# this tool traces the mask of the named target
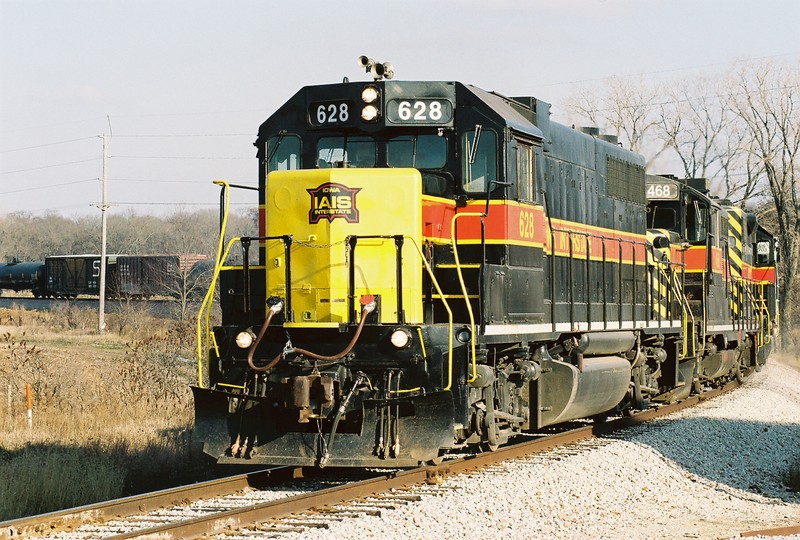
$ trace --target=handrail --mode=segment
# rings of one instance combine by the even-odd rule
[[[226,260],[235,244],[241,241],[242,237],[235,237],[230,240],[223,253],[218,254],[218,262],[215,267],[211,285],[201,305],[197,328],[198,342],[198,382],[202,385],[202,377],[203,353],[204,349],[203,343],[212,343],[219,356],[219,352],[215,337],[210,331],[210,322],[211,301],[214,295],[217,280]],[[416,249],[437,292],[440,296],[448,315],[448,382],[444,390],[449,390],[452,386],[453,344],[453,314],[435,275],[416,239],[407,235],[403,235],[404,238],[409,239]],[[417,391],[420,387],[406,390],[397,390],[393,392],[401,393]],[[205,340],[203,340],[203,329],[205,329]],[[205,319],[206,324],[202,325]]]
[[[636,255],[636,246],[642,246],[646,253],[648,244],[646,240],[627,239],[584,231],[555,227],[550,226],[551,242],[550,254],[554,262],[556,249],[555,242],[555,232],[566,235],[569,250],[567,256],[559,255],[569,260],[570,274],[572,274],[572,260],[587,262],[587,284],[588,286],[588,266],[592,259],[592,240],[599,240],[602,248],[599,260],[602,264],[602,278],[605,283],[605,263],[616,263],[618,267],[618,301],[614,302],[618,308],[618,322],[622,324],[624,300],[622,292],[622,268],[624,264],[629,264],[632,268],[634,287],[631,305],[631,319],[635,326],[636,320],[636,308],[639,304],[637,300],[636,289],[635,269],[638,263]],[[586,257],[578,258],[573,252],[573,235],[584,237],[586,242]],[[618,260],[609,260],[606,254],[606,241],[616,242],[618,246]],[[589,329],[592,325],[591,314],[592,309],[591,292],[587,286],[585,302],[587,309],[586,319]],[[609,303],[606,297],[605,287],[603,287],[603,328],[608,329],[608,319],[607,308]],[[572,286],[573,277],[570,275],[570,323],[574,326],[574,318],[573,307],[576,303],[572,297],[573,293]],[[631,246],[632,256],[631,263],[623,263],[623,246]],[[647,256],[642,264],[647,267]],[[646,300],[643,306],[647,307],[650,301]],[[555,306],[555,300],[553,296],[551,305]],[[554,315],[550,316],[555,324]]]
[[[440,287],[432,269],[425,256],[424,253],[414,237],[405,234],[403,237],[409,239],[415,247],[436,290],[439,295],[448,314],[448,384],[442,390],[449,391],[452,386],[453,345],[453,315],[445,296]],[[422,336],[420,330],[420,341],[422,345]],[[423,355],[424,353],[424,343],[423,345]]]
[[[230,184],[223,180],[216,180],[212,183],[221,187],[222,210],[223,214],[220,224],[220,231],[217,249],[217,255],[215,263],[215,271],[210,285],[202,304],[198,315],[197,330],[198,366],[198,385],[203,387],[203,344],[202,333],[203,319],[202,315],[208,303],[209,307],[205,320],[206,326],[206,344],[209,340],[210,312],[210,300],[214,294],[216,281],[221,267],[222,259],[221,260],[229,212],[230,198],[229,194],[230,188]],[[216,343],[214,339],[215,347]]]
[[[476,340],[474,315],[464,280],[457,248],[456,233],[456,220],[463,217],[480,217],[482,221],[486,214],[475,212],[455,213],[451,220],[451,242],[453,250],[457,274],[466,305],[470,321],[470,325],[472,366],[472,377],[466,382],[471,383],[477,380],[477,359],[475,342]]]
[[[687,297],[684,293],[685,288],[680,285],[682,284],[677,282],[678,279],[677,274],[673,274],[673,285],[675,288],[678,297],[681,301],[681,305],[683,313],[683,331],[682,333],[684,337],[684,354],[682,358],[686,358],[688,355],[689,328],[696,328],[696,321]],[[698,353],[697,348],[697,340],[693,331],[692,334],[692,356],[694,356]],[[689,321],[691,318],[691,324]]]
[[[760,299],[756,298],[750,288],[746,286],[743,278],[740,278],[741,283],[741,287],[749,297],[750,300],[759,313],[759,328],[757,336],[761,343],[756,343],[757,346],[762,346],[771,343],[771,335],[769,332],[771,321],[769,312],[763,292],[763,284],[759,284],[762,290],[760,295]],[[767,324],[765,332],[764,319],[766,319]]]
[[[209,289],[206,294],[199,310],[197,325],[197,342],[198,364],[198,384],[203,388],[203,373],[202,369],[204,352],[205,348],[202,344],[212,342],[217,355],[219,355],[218,346],[212,332],[210,330],[210,320],[212,301],[215,293],[217,280],[222,269],[224,260],[226,260],[234,244],[242,239],[239,237],[235,237],[230,240],[227,247],[222,254],[218,252],[218,259],[215,265],[214,271]],[[205,334],[202,333],[205,328]]]

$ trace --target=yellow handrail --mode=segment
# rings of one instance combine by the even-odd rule
[[[229,196],[230,186],[225,180],[215,180],[213,183],[220,186],[223,190],[224,200],[223,217],[220,229],[215,265],[215,269],[211,283],[202,303],[199,311],[197,325],[198,374],[198,385],[203,387],[203,381],[204,377],[203,372],[203,314],[208,304],[208,309],[205,319],[205,326],[206,330],[205,343],[209,342],[210,311],[210,301],[214,295],[216,282],[224,259],[222,253],[227,225],[229,209]]]
[[[202,374],[203,352],[205,349],[202,344],[211,342],[218,356],[219,352],[215,337],[210,330],[210,321],[211,309],[217,281],[223,265],[217,262],[209,289],[201,305],[199,313],[197,326],[198,350],[198,383],[202,385]],[[234,237],[228,243],[227,247],[222,255],[221,261],[227,259],[234,244],[240,241],[242,237]],[[203,327],[206,331],[203,337]],[[205,340],[201,340],[204,336]]]
[[[689,319],[691,319],[691,326],[694,326],[695,320],[687,299],[682,290],[679,283],[677,282],[678,276],[677,272],[673,272],[673,278],[671,281],[662,265],[656,265],[670,287],[673,293],[679,300],[683,316],[682,315],[683,341],[682,354],[677,360],[682,360],[688,356],[689,336]],[[692,353],[697,352],[694,340],[692,346]]]
[[[422,250],[414,237],[404,235],[405,238],[410,240],[417,250],[432,282],[443,303],[448,315],[448,383],[442,390],[449,391],[452,386],[453,343],[453,315],[448,303]],[[422,336],[420,330],[420,339],[422,344]]]
[[[476,338],[474,317],[468,293],[466,289],[459,258],[456,239],[455,226],[457,219],[464,217],[477,217],[484,218],[486,214],[475,212],[455,213],[451,220],[451,242],[453,250],[456,269],[459,281],[466,305],[470,321],[471,345],[472,367],[472,377],[467,381],[472,384],[477,378],[477,371],[476,348],[475,344]]]

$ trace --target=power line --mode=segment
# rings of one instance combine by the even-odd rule
[[[0,192],[0,194],[9,194],[25,192],[40,190],[45,189],[49,189],[54,187],[58,187],[78,184],[90,182],[95,182],[99,180],[99,178],[91,178],[93,179],[78,180],[59,183],[46,185],[37,187],[32,187],[8,191],[4,191]]]
[[[195,202],[109,202],[108,206],[200,206],[219,207],[219,202],[201,202],[203,203]],[[233,206],[252,206],[252,203],[240,202],[235,202],[231,201],[229,204]]]
[[[4,150],[0,151],[0,155],[1,154],[26,150],[35,149],[58,145],[81,141],[93,139],[97,137],[94,136],[90,137],[86,137],[75,139],[68,140],[42,144],[38,145],[19,148]]]
[[[116,155],[108,157],[118,159],[156,159],[179,160],[250,160],[254,158],[252,156],[244,157],[240,157],[212,156],[208,157],[198,156],[146,156],[124,155]]]
[[[800,55],[800,51],[782,54],[748,58],[731,61],[683,67],[661,70],[621,75],[615,75],[590,79],[586,79],[570,81],[565,81],[540,85],[543,87],[557,86],[571,84],[580,84],[590,82],[602,81],[617,78],[624,78],[663,74],[698,69],[743,63],[774,58],[778,58],[797,55]]]
[[[722,94],[716,94],[704,96],[689,97],[681,99],[660,101],[660,102],[646,104],[622,105],[618,107],[619,110],[634,109],[640,107],[644,109],[648,109],[666,105],[675,105],[683,103],[689,103],[696,100],[703,100],[715,98],[720,99],[751,95],[755,95],[761,93],[757,88],[752,91]],[[593,109],[588,109],[577,111],[578,113],[583,114],[614,111],[618,109],[612,108],[597,108]],[[796,85],[788,85],[769,88],[764,90],[766,92],[772,92],[784,90],[789,90],[800,87],[800,84]]]
[[[109,178],[109,181],[114,182],[126,182],[149,183],[169,183],[184,184],[207,185],[211,186],[212,184],[210,180],[194,180],[172,179],[155,179],[151,178],[147,179],[143,178]],[[246,181],[236,181],[236,183],[246,183],[249,181],[245,180]]]
[[[117,135],[116,138],[182,138],[225,137],[240,137],[246,136],[250,137],[255,134],[250,133],[230,133],[226,134],[164,134],[142,135]]]
[[[69,125],[83,123],[94,122],[100,118],[92,118],[88,119],[60,122],[46,125],[32,126],[7,130],[0,131],[0,134],[5,134],[18,132],[22,131],[26,131],[44,129],[59,126]],[[101,119],[105,120],[105,116]]]
[[[76,164],[88,162],[101,160],[103,158],[92,158],[81,160],[61,163],[32,168],[9,171],[0,172],[0,175],[10,174],[24,172],[39,170],[58,167]]]

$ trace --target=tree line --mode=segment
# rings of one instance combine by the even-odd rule
[[[217,209],[190,211],[180,210],[168,216],[139,215],[131,212],[120,214],[110,214],[108,221],[107,250],[108,254],[152,254],[205,255],[213,259],[216,252],[219,235],[219,214]],[[65,217],[55,214],[36,216],[24,213],[0,214],[0,261],[7,262],[15,259],[21,261],[39,261],[50,255],[59,255],[100,253],[100,216]],[[228,230],[237,234],[256,236],[258,228],[256,211],[232,213],[229,219]]]
[[[780,262],[778,267],[783,338],[793,341],[793,328],[800,327],[800,191],[798,183],[800,147],[800,61],[796,59],[786,63],[770,62],[744,65],[733,71],[712,77],[674,79],[657,83],[614,78],[602,87],[585,88],[574,93],[567,106],[576,123],[600,127],[609,133],[619,135],[622,144],[645,156],[650,173],[669,173],[686,178],[706,178],[711,181],[712,193],[758,215],[760,223],[779,237]],[[662,170],[666,166],[676,167],[669,170]]]

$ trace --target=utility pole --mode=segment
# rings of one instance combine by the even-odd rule
[[[101,249],[100,272],[99,295],[99,307],[98,330],[99,334],[103,334],[105,326],[105,303],[106,265],[107,216],[107,160],[108,156],[107,147],[107,138],[105,132],[102,136],[103,144],[103,164],[102,187],[102,201],[100,206],[101,214]]]

